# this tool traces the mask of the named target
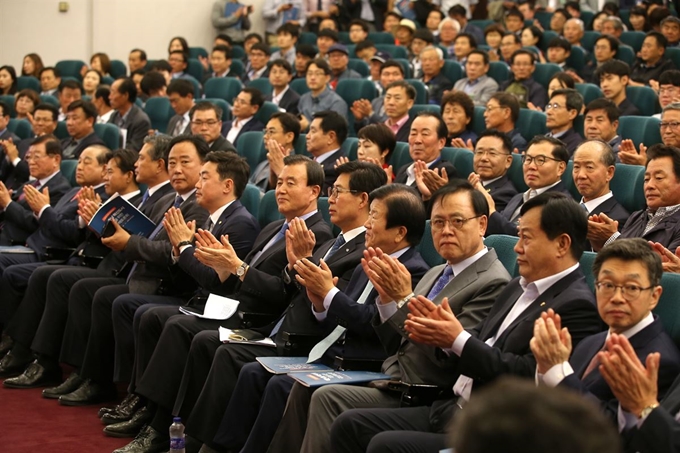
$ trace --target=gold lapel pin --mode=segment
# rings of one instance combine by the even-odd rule
[[[541,302],[540,306],[542,307],[546,305],[546,302]]]

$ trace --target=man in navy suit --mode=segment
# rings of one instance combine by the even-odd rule
[[[602,249],[596,258],[593,267],[593,272],[596,277],[596,295],[599,315],[608,327],[607,331],[586,338],[575,347],[572,355],[572,345],[567,328],[562,329],[560,317],[550,310],[536,320],[534,337],[531,342],[531,348],[537,363],[536,371],[538,380],[553,388],[558,385],[571,388],[596,398],[607,415],[615,422],[619,417],[619,402],[600,371],[600,351],[614,352],[616,340],[611,337],[625,337],[634,351],[637,360],[643,361],[651,354],[661,354],[657,374],[658,398],[662,398],[680,371],[680,353],[672,339],[664,330],[661,320],[650,312],[657,304],[662,291],[661,283],[662,267],[660,258],[646,241],[637,237],[614,242]],[[633,416],[631,425],[635,426],[639,415],[645,409],[628,406],[624,401],[622,408]]]
[[[336,178],[336,174],[335,170],[336,160],[346,155],[341,147],[348,134],[348,124],[346,118],[334,111],[328,110],[315,113],[306,136],[306,142],[307,150],[313,157],[316,162],[320,163],[323,168],[325,176],[324,182],[321,193],[326,194],[333,184]]]
[[[29,171],[34,180],[25,184],[17,191],[12,193],[0,182],[0,206],[3,210],[0,214],[0,222],[4,222],[0,236],[0,245],[4,246],[19,245],[24,245],[28,237],[38,229],[38,219],[34,214],[27,200],[27,196],[24,192],[28,186],[36,190],[30,193],[49,191],[50,203],[56,204],[71,188],[70,184],[60,171],[61,157],[61,147],[57,139],[52,135],[47,135],[36,138],[29,150]]]
[[[68,106],[66,116],[66,125],[69,137],[62,140],[62,159],[78,159],[81,153],[87,148],[92,145],[104,145],[104,142],[95,134],[94,127],[98,113],[96,108],[91,102],[79,100],[73,102]]]
[[[269,80],[273,88],[272,93],[266,97],[266,100],[272,102],[284,111],[297,116],[298,112],[298,105],[300,97],[298,93],[291,89],[289,84],[293,76],[293,68],[289,62],[282,58],[273,61],[270,66]]]
[[[0,140],[7,140],[11,139],[16,143],[21,139],[7,128],[8,126],[10,118],[10,109],[4,102],[0,102]]]
[[[135,104],[137,93],[137,89],[135,83],[129,78],[120,78],[113,83],[111,87],[110,98],[111,106],[115,111],[110,117],[109,122],[119,127],[125,134],[123,142],[125,147],[138,152],[142,147],[145,138],[151,128],[150,120],[147,114]]]
[[[587,229],[586,214],[571,198],[559,193],[544,193],[522,205],[519,240],[515,248],[521,277],[512,280],[498,296],[488,316],[474,328],[465,330],[454,314],[445,308],[440,310],[425,298],[411,299],[409,307],[413,317],[405,322],[405,333],[411,341],[440,348],[436,356],[448,366],[453,376],[458,376],[453,387],[454,398],[437,400],[430,406],[394,409],[351,409],[351,403],[342,402],[334,406],[342,392],[332,391],[334,386],[325,387],[314,393],[310,407],[309,422],[303,452],[318,451],[309,447],[331,444],[338,452],[361,451],[381,446],[396,451],[437,451],[446,447],[445,429],[474,392],[504,375],[510,374],[534,379],[536,362],[530,348],[535,320],[547,309],[552,309],[560,315],[563,325],[569,329],[574,343],[598,332],[601,328],[592,293],[579,266]],[[398,399],[391,404],[381,407],[399,407]],[[330,424],[334,420],[328,441]]]
[[[480,183],[483,188],[491,197],[497,210],[502,212],[513,197],[517,194],[517,190],[508,176],[508,171],[512,164],[512,142],[506,134],[495,130],[488,130],[481,133],[475,145],[473,164],[474,173],[468,176],[468,180],[476,187]]]
[[[570,196],[567,188],[561,180],[562,175],[566,169],[569,159],[569,155],[563,143],[555,138],[544,136],[537,136],[529,143],[526,153],[522,156],[524,180],[529,189],[525,192],[515,195],[507,204],[503,211],[498,211],[491,197],[487,197],[490,207],[489,226],[485,235],[503,234],[516,236],[520,213],[523,205],[532,198],[545,192],[560,192]]]
[[[222,134],[230,143],[237,144],[238,139],[243,132],[254,131],[261,131],[265,128],[261,121],[254,116],[262,106],[264,102],[264,95],[256,88],[247,87],[242,89],[233,102],[232,112],[233,120],[224,122],[222,129]]]

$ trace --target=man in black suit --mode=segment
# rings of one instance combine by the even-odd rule
[[[11,131],[8,128],[10,117],[10,109],[4,102],[0,102],[0,140],[8,140],[10,139],[17,143],[21,139]]]
[[[123,251],[126,260],[134,263],[126,280],[92,278],[80,281],[83,291],[69,303],[69,319],[64,337],[64,349],[68,346],[68,336],[85,341],[82,326],[89,322],[80,320],[89,314],[91,326],[86,343],[85,353],[79,366],[79,374],[84,381],[78,389],[59,397],[60,405],[85,405],[115,397],[115,388],[112,383],[113,373],[114,334],[112,324],[112,306],[117,297],[127,294],[187,294],[195,289],[195,282],[182,271],[175,272],[171,256],[172,247],[162,223],[162,215],[172,207],[181,208],[183,218],[202,226],[209,214],[195,202],[195,186],[200,178],[200,169],[209,151],[207,144],[200,136],[178,136],[171,141],[168,159],[168,169],[171,183],[175,191],[162,199],[154,207],[151,218],[156,220],[157,226],[148,238],[131,234],[112,221],[115,230],[112,235],[102,239],[103,244],[115,251]]]
[[[69,136],[61,141],[62,149],[62,159],[78,159],[81,153],[87,148],[92,145],[100,145],[105,146],[104,142],[97,136],[94,130],[94,125],[97,118],[97,108],[89,101],[78,100],[71,103],[67,108],[66,121],[66,125]]]
[[[31,186],[41,193],[48,191],[50,198],[50,202],[56,204],[71,188],[69,182],[60,172],[61,156],[61,147],[57,139],[52,135],[45,135],[34,140],[29,150],[29,171],[34,180],[26,183],[17,192],[11,192],[0,182],[0,206],[3,210],[0,214],[0,222],[3,222],[2,230],[0,234],[0,245],[4,246],[19,245],[24,245],[28,237],[38,229],[38,220],[31,209],[24,193],[25,187]]]
[[[12,348],[12,354],[16,356],[10,364],[7,360],[2,362],[3,369],[17,369],[17,364],[31,362],[30,350],[34,351],[43,370],[33,370],[33,385],[43,384],[54,377],[54,364],[58,364],[68,313],[69,298],[76,298],[82,294],[81,280],[94,277],[109,278],[115,283],[126,276],[129,270],[122,252],[114,252],[102,245],[98,235],[86,233],[86,240],[76,248],[84,252],[69,259],[66,266],[52,265],[41,266],[33,272],[19,310],[7,330],[9,337],[5,336],[0,344],[0,356],[13,346],[12,338],[16,340],[17,349]],[[141,198],[134,195],[134,190],[119,188],[119,193],[128,198],[146,215],[156,222],[160,220],[152,216],[153,207],[164,197],[174,191],[168,180],[167,165],[169,136],[148,136],[134,166],[137,182],[149,186]],[[43,391],[46,398],[57,398],[78,388],[83,383],[77,373],[72,373],[63,385]],[[76,338],[66,346],[63,359],[65,363],[81,364],[86,338]],[[81,320],[87,323],[79,326],[86,337],[90,318],[88,313]],[[91,212],[99,206],[97,202],[83,202],[83,209],[90,208]],[[90,257],[103,257],[100,263]],[[32,382],[26,382],[27,387]]]
[[[169,84],[166,92],[172,108],[175,113],[170,119],[165,133],[173,137],[179,135],[191,133],[191,121],[190,112],[194,105],[194,88],[191,82],[185,79],[174,79]]]
[[[223,113],[220,107],[208,101],[202,101],[195,104],[191,109],[189,113],[191,120],[191,133],[195,135],[199,135],[203,137],[209,145],[210,151],[230,151],[237,152],[232,143],[228,141],[221,135],[222,117]]]
[[[233,102],[232,113],[233,120],[224,122],[222,128],[221,134],[231,143],[236,145],[241,133],[251,131],[261,131],[265,128],[260,120],[254,117],[264,103],[264,96],[257,88],[247,87],[242,89]]]
[[[137,93],[136,85],[130,78],[124,77],[116,80],[111,87],[110,98],[111,106],[115,111],[108,122],[119,127],[123,136],[122,142],[126,148],[132,149],[137,152],[142,148],[144,139],[151,128],[150,120],[146,113],[135,104]]]
[[[618,222],[619,228],[621,228],[630,215],[625,208],[619,204],[610,190],[609,183],[614,176],[615,170],[616,155],[608,144],[600,140],[589,140],[579,146],[573,156],[573,170],[572,175],[574,184],[582,197],[580,204],[585,209],[589,216],[597,216],[602,213]],[[605,233],[603,238],[597,222],[589,221],[588,239],[594,238],[606,241],[609,236]],[[589,241],[586,246],[586,250],[592,250],[592,246]]]
[[[647,159],[644,188],[647,208],[632,213],[619,233],[617,221],[602,213],[596,218],[590,218],[591,222],[596,222],[599,232],[598,239],[591,239],[591,243],[595,251],[599,251],[602,247],[619,238],[641,237],[649,241],[657,242],[667,249],[673,251],[680,245],[680,192],[680,150],[672,146],[657,144],[647,149]]]
[[[267,225],[258,236],[250,253],[242,261],[234,252],[230,244],[218,252],[225,258],[219,266],[215,260],[210,260],[208,252],[198,250],[193,253],[200,261],[211,266],[218,273],[220,282],[214,292],[239,300],[239,309],[244,312],[269,313],[276,318],[286,306],[290,295],[283,282],[281,271],[288,261],[285,242],[286,230],[304,228],[297,222],[304,223],[311,233],[306,236],[319,245],[331,237],[330,230],[317,209],[317,199],[323,179],[321,167],[304,156],[287,156],[277,187],[277,204],[285,219]],[[225,321],[217,321],[184,316],[166,308],[152,308],[142,315],[136,334],[136,347],[135,368],[130,390],[148,399],[152,404],[139,411],[127,426],[111,426],[109,430],[138,430],[152,417],[150,426],[141,431],[128,447],[129,451],[144,451],[153,447],[167,447],[166,420],[172,418],[171,412],[185,368],[185,358],[188,353],[189,340],[206,329],[210,329],[212,333],[217,326],[236,327],[241,323],[237,315]],[[169,361],[166,354],[170,349],[174,359]],[[216,242],[211,235],[206,235],[208,242]],[[163,375],[162,383],[157,379]]]
[[[619,418],[619,401],[598,368],[601,363],[599,356],[614,352],[615,338],[622,337],[627,338],[637,361],[645,361],[649,354],[662,355],[656,373],[658,398],[662,398],[680,371],[680,352],[671,337],[665,332],[661,320],[650,312],[657,304],[662,291],[661,283],[662,269],[660,257],[646,241],[640,238],[632,238],[614,242],[601,250],[593,265],[593,272],[597,279],[596,292],[598,311],[608,330],[584,339],[573,351],[567,328],[562,330],[559,316],[549,311],[536,320],[534,337],[531,342],[531,348],[537,363],[536,371],[538,380],[550,387],[565,386],[597,399],[606,415],[614,422]],[[635,425],[636,417],[644,408],[632,413]],[[626,409],[632,409],[625,403]]]
[[[492,197],[496,210],[503,211],[511,199],[517,195],[517,190],[508,176],[508,171],[512,163],[512,143],[509,137],[505,134],[496,130],[487,130],[480,135],[475,146],[473,162],[474,173],[468,176],[468,180],[476,188],[478,184]]]
[[[300,95],[290,88],[289,84],[293,76],[293,69],[290,63],[284,59],[280,58],[272,62],[270,66],[269,80],[273,89],[271,94],[267,95],[266,100],[272,102],[286,112],[296,115],[298,114],[298,106]]]
[[[444,430],[459,409],[469,401],[471,393],[504,375],[510,374],[534,379],[536,363],[530,348],[534,322],[547,309],[552,309],[561,317],[562,325],[568,328],[575,344],[601,330],[593,295],[578,264],[587,232],[587,217],[578,204],[563,194],[545,193],[530,200],[521,207],[520,237],[517,247],[520,277],[512,280],[498,296],[488,316],[474,328],[465,330],[454,314],[444,306],[440,310],[424,297],[410,300],[409,307],[413,317],[405,322],[405,333],[411,341],[439,348],[437,356],[458,377],[453,387],[454,399],[438,399],[430,406],[395,409],[350,409],[352,401],[333,406],[341,392],[333,391],[333,386],[324,387],[312,396],[307,434],[301,452],[323,451],[311,448],[332,444],[337,452],[360,451],[379,445],[391,447],[393,451],[437,451],[447,446]],[[391,407],[399,407],[398,399]]]
[[[248,63],[242,78],[243,83],[246,84],[250,81],[259,78],[268,78],[269,74],[269,69],[268,64],[271,54],[271,49],[267,44],[260,42],[253,44],[248,52]]]
[[[83,89],[82,84],[80,81],[69,79],[60,82],[58,90],[58,100],[60,105],[58,117],[59,121],[66,121],[66,117],[68,110],[68,108],[72,102],[82,99]]]
[[[229,77],[234,77],[238,78],[238,75],[230,71],[230,67],[232,63],[232,53],[231,48],[225,45],[216,45],[212,50],[210,57],[210,66],[213,72],[208,72],[204,77],[202,81],[203,86],[210,78]]]
[[[549,191],[561,192],[569,196],[568,190],[560,178],[568,166],[569,155],[563,143],[555,138],[544,136],[537,136],[530,142],[526,152],[522,157],[524,180],[529,188],[526,192],[515,195],[507,204],[503,211],[498,211],[492,198],[487,196],[490,208],[489,226],[486,232],[487,236],[494,234],[518,235],[517,226],[523,204],[536,196]]]
[[[264,145],[267,152],[266,159],[255,167],[251,172],[249,183],[258,187],[263,194],[270,190],[275,189],[279,174],[284,166],[283,162],[285,157],[294,153],[294,145],[300,137],[300,122],[298,118],[292,114],[283,112],[275,112],[271,117],[268,122],[264,131],[265,132]]]
[[[402,183],[414,187],[420,191],[417,186],[415,167],[417,162],[423,162],[428,169],[440,172],[444,169],[449,178],[455,178],[458,174],[452,164],[441,157],[441,150],[446,144],[448,133],[446,125],[439,114],[428,111],[420,111],[413,120],[408,138],[409,148],[409,153],[414,163],[405,165],[398,169],[394,183]]]
[[[328,110],[315,113],[306,136],[306,142],[307,150],[313,157],[316,162],[320,163],[324,171],[325,177],[321,193],[326,194],[333,184],[336,178],[335,168],[336,160],[346,156],[341,147],[348,134],[348,124],[346,119],[341,115],[333,111]]]
[[[384,124],[394,133],[397,141],[402,142],[408,142],[410,133],[411,125],[414,118],[410,116],[409,111],[415,102],[416,92],[415,88],[407,82],[401,80],[390,83],[385,89],[383,105],[387,118]]]
[[[574,128],[574,121],[580,113],[583,107],[583,97],[576,89],[560,89],[552,92],[550,99],[546,107],[546,126],[550,131],[547,135],[561,140],[565,145],[567,150],[571,158],[577,147],[583,142],[583,138]]]

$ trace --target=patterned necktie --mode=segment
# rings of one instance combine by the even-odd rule
[[[433,300],[444,288],[449,282],[453,276],[453,271],[450,265],[446,265],[446,266],[442,274],[435,284],[431,289],[427,296],[428,300]]]
[[[149,189],[147,189],[143,195],[141,202],[138,207],[141,208],[149,198],[150,196]]]
[[[204,230],[208,231],[212,233],[212,231],[214,224],[211,218],[208,218],[207,222],[206,222]]]
[[[342,233],[337,237],[337,238],[332,246],[327,253],[325,258],[326,260],[332,257],[346,242]]]
[[[40,186],[40,182],[39,180],[35,180],[27,184],[36,188],[36,189]],[[22,191],[22,192],[18,199],[18,201],[21,201],[25,200],[25,194],[23,190]]]
[[[586,205],[584,204],[586,203],[581,202],[580,205],[583,210],[584,210],[588,215],[589,211]]]
[[[178,121],[173,132],[173,137],[177,136],[181,134],[184,128],[184,117],[181,117]]]

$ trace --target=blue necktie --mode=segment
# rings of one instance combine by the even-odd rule
[[[326,260],[332,257],[346,242],[342,233],[337,237],[337,238],[332,246],[327,253],[325,258]]]
[[[141,202],[138,207],[140,207],[141,208],[148,199],[150,196],[149,190],[147,189],[144,194],[142,199]]]
[[[450,265],[446,265],[444,271],[433,287],[431,289],[427,296],[428,300],[433,300],[444,288],[449,282],[453,276],[453,272]]]

